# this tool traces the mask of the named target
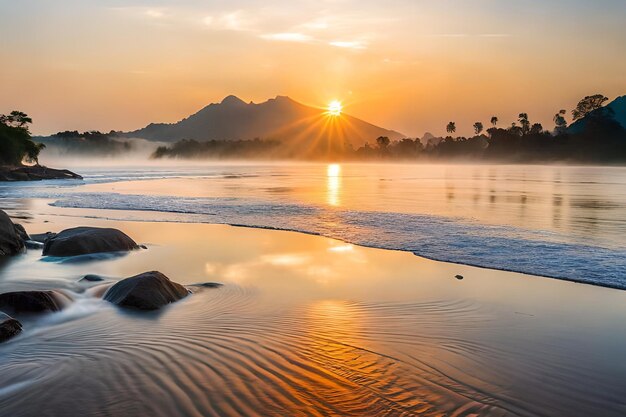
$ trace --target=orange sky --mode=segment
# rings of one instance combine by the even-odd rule
[[[505,2],[492,0],[331,0],[280,2],[274,0],[192,1],[138,1],[134,3],[102,0],[16,1],[0,0],[0,38],[4,40],[0,53],[0,114],[18,108],[34,117],[33,131],[41,135],[67,129],[132,130],[153,122],[174,122],[232,93],[247,101],[260,101],[282,94],[307,104],[323,106],[334,98],[344,102],[344,112],[415,137],[427,131],[443,135],[447,121],[455,120],[460,134],[470,134],[473,121],[488,123],[492,114],[508,125],[520,111],[529,113],[531,119],[550,127],[552,115],[561,108],[571,109],[584,94],[603,93],[611,98],[626,93],[625,10],[622,0],[570,0]]]

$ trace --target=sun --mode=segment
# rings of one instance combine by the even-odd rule
[[[332,116],[340,116],[342,112],[343,107],[341,102],[337,100],[332,100],[328,105],[327,109],[327,113]]]

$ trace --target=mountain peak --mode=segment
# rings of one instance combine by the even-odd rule
[[[225,105],[245,105],[246,103],[242,100],[234,95],[228,95],[228,96],[224,98],[220,104]]]

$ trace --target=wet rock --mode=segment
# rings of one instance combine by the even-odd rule
[[[21,239],[24,241],[30,240],[30,237],[23,226],[20,224],[14,224],[14,226],[16,233],[20,239]]]
[[[13,223],[8,215],[4,211],[0,210],[0,256],[14,255],[21,252],[24,248],[24,244],[23,240],[20,236],[20,232],[24,227],[18,227]]]
[[[63,306],[62,296],[54,291],[20,291],[16,292],[11,292],[0,294],[0,310],[7,311],[17,314],[22,313],[38,313],[50,311],[52,312],[61,310]]]
[[[56,236],[56,233],[50,232],[45,232],[47,233],[35,234],[30,235],[30,240],[37,242],[44,243],[50,238]]]
[[[222,286],[224,284],[213,282],[204,282],[202,283],[197,283],[189,285],[190,287],[207,288],[218,288]]]
[[[129,307],[144,310],[154,310],[168,304],[179,300],[187,296],[189,292],[185,287],[177,283],[173,282],[165,275],[157,271],[150,271],[120,281],[107,290],[103,298],[110,302],[123,307]]]
[[[18,334],[22,331],[22,326],[20,322],[4,313],[0,311],[0,342],[3,342],[13,337]]]
[[[94,274],[89,274],[87,275],[86,275],[79,280],[79,282],[98,282],[105,281],[105,278],[101,276]]]
[[[127,251],[138,249],[138,245],[128,236],[120,230],[111,228],[80,227],[65,230],[52,237],[47,238],[44,244],[43,255],[63,257],[98,253]]]

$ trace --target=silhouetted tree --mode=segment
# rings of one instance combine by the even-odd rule
[[[4,124],[11,127],[25,128],[27,131],[29,127],[26,125],[32,123],[32,119],[26,115],[28,114],[18,111],[14,110],[8,115],[0,115],[0,123]]]
[[[582,118],[586,116],[595,110],[599,109],[599,108],[609,99],[601,94],[596,94],[591,96],[587,96],[580,101],[572,112],[573,120],[577,120]]]
[[[390,139],[388,137],[384,136],[381,136],[376,139],[377,144],[380,149],[384,150],[388,147],[390,143]]]
[[[562,109],[559,112],[554,115],[553,121],[554,121],[556,126],[555,129],[555,134],[560,135],[565,133],[567,126],[567,122],[564,117],[565,113],[566,115],[566,110]]]
[[[520,113],[518,116],[518,120],[521,126],[521,130],[523,135],[525,135],[529,133],[530,129],[530,122],[528,118],[528,114],[526,113]]]
[[[38,164],[38,158],[40,151],[46,146],[42,144],[33,142],[27,124],[32,123],[32,119],[22,112],[18,111],[13,111],[7,115],[0,115],[0,164],[17,165],[21,165],[24,160]]]
[[[456,127],[455,122],[452,122],[452,121],[448,123],[446,127],[446,131],[450,134],[452,134],[456,132]]]
[[[492,116],[491,119],[491,123],[493,127],[496,127],[498,122],[498,117],[496,116]]]
[[[510,133],[515,136],[522,136],[523,134],[523,129],[520,127],[514,122],[513,122],[509,128],[506,130]]]
[[[530,127],[530,131],[528,132],[532,135],[535,134],[539,134],[543,132],[543,126],[539,123],[535,123]]]
[[[475,134],[478,135],[483,131],[483,126],[482,122],[475,122],[473,125],[474,131],[475,129]]]

